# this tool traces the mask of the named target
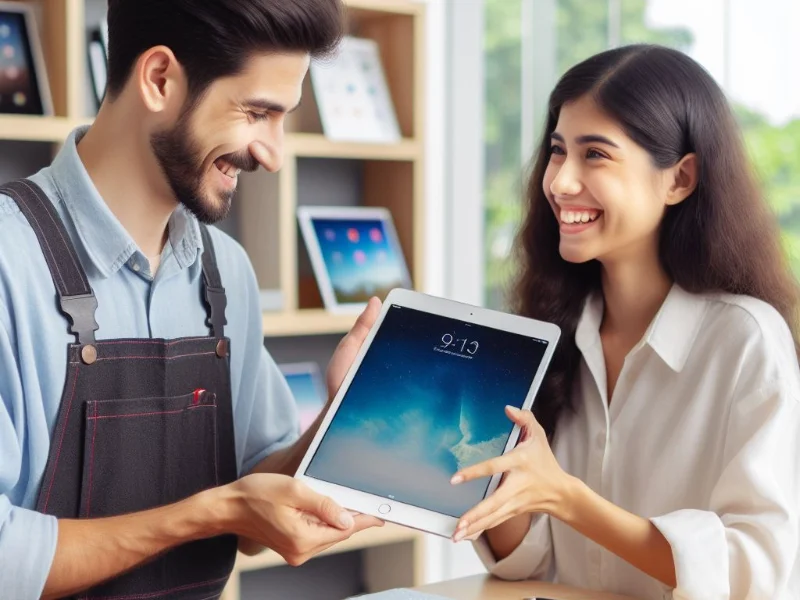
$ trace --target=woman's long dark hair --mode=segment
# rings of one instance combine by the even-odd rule
[[[520,314],[560,325],[563,335],[534,406],[535,416],[551,438],[561,413],[571,407],[571,393],[581,355],[575,343],[576,328],[587,296],[601,286],[599,261],[580,264],[567,263],[559,254],[559,227],[542,188],[550,153],[551,139],[562,105],[590,94],[600,108],[618,122],[630,138],[649,153],[655,166],[662,168],[673,166],[689,152],[697,155],[699,173],[697,189],[684,201],[668,208],[660,229],[659,256],[666,273],[680,286],[693,293],[719,291],[754,296],[772,305],[788,322],[796,341],[797,297],[795,282],[783,253],[777,223],[764,200],[745,153],[741,133],[724,94],[709,74],[689,57],[677,51],[654,45],[632,45],[600,53],[573,67],[561,79],[550,96],[548,117],[527,188],[527,211],[517,242],[520,270],[514,290],[514,310]]]

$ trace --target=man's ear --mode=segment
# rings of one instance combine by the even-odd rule
[[[171,50],[164,46],[154,46],[141,55],[136,64],[135,79],[141,99],[148,110],[155,113],[163,112],[175,107],[181,107],[186,94],[187,88],[184,70]]]
[[[699,174],[696,154],[690,152],[680,160],[675,166],[670,169],[672,174],[667,199],[667,205],[675,205],[680,203],[692,194],[697,187]]]

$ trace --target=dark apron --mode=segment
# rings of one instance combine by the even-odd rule
[[[67,377],[36,508],[39,512],[67,519],[115,516],[173,503],[208,488],[229,483],[237,478],[229,364],[229,341],[224,335],[226,296],[221,284],[210,237],[205,227],[200,226],[205,250],[202,256],[203,293],[211,336],[175,339],[137,339],[95,340],[97,302],[85,273],[54,206],[39,187],[26,179],[8,184],[0,192],[14,199],[36,233],[58,293],[57,305],[71,323],[70,331],[78,340],[67,347]],[[82,599],[150,600],[173,599],[209,600],[220,596],[233,567],[237,546],[236,536],[226,535],[184,544],[127,573],[77,596]]]

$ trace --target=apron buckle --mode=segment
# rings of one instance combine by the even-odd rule
[[[60,296],[60,302],[61,310],[68,318],[70,322],[70,333],[76,335],[78,344],[91,344],[95,342],[95,337],[94,333],[99,327],[96,321],[95,315],[98,307],[98,301],[93,293],[70,296]]]

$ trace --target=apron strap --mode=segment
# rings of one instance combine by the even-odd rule
[[[79,344],[91,344],[95,342],[95,332],[98,328],[95,316],[98,304],[76,251],[52,202],[38,185],[26,178],[5,184],[0,190],[0,194],[6,195],[14,200],[30,224],[37,237],[58,293],[60,309],[70,322],[70,333],[74,334]]]
[[[225,312],[227,302],[225,291],[222,285],[211,238],[206,226],[201,223],[200,227],[203,244],[202,265],[204,284],[203,288],[204,300],[207,310],[207,318],[206,323],[210,328],[212,336],[220,339],[224,338],[224,325],[227,324]]]
[[[78,343],[82,345],[95,343],[95,332],[99,328],[95,316],[98,303],[78,256],[60,217],[50,199],[38,185],[26,178],[5,184],[0,189],[0,194],[6,195],[14,200],[30,224],[37,237],[57,291],[60,309],[70,322],[70,333],[75,335]],[[224,338],[226,296],[221,280],[211,239],[206,226],[201,224],[200,228],[203,241],[202,267],[204,280],[203,297],[207,310],[207,324],[210,328],[212,337]]]

